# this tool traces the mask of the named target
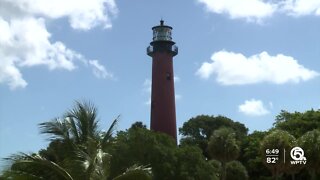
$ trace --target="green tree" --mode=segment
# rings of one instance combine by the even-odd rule
[[[86,177],[79,177],[71,175],[65,168],[37,154],[28,155],[28,154],[21,153],[21,154],[12,155],[12,156],[6,159],[11,162],[11,166],[9,170],[4,171],[0,178],[0,179],[29,180],[40,180],[44,179],[53,180],[71,180],[86,179]],[[149,168],[144,167],[140,166],[132,166],[124,173],[113,179],[116,180],[134,179],[145,180],[152,180],[152,174]],[[98,176],[93,176],[88,179],[92,180],[96,180],[107,179],[102,175]],[[84,164],[81,161],[80,164]]]
[[[112,156],[111,161],[111,173],[110,177],[115,177],[122,172],[126,171],[126,168],[131,166],[135,164],[141,164],[150,165],[155,179],[170,179],[174,174],[174,165],[176,160],[175,155],[175,151],[176,145],[172,138],[165,134],[159,133],[154,132],[147,129],[138,127],[134,124],[132,127],[125,131],[118,132],[115,138],[115,142],[109,152]]]
[[[288,132],[297,138],[301,137],[304,134],[309,131],[311,131],[315,129],[320,129],[320,109],[315,111],[313,109],[302,113],[300,112],[295,112],[291,113],[287,111],[282,110],[280,114],[276,116],[276,120],[274,124],[275,128],[287,131]]]
[[[211,158],[213,158],[220,161],[221,163],[221,180],[225,180],[226,176],[226,163],[230,161],[235,160],[239,155],[240,148],[236,140],[236,135],[233,130],[223,127],[213,132],[208,145],[208,152]]]
[[[215,179],[215,173],[214,169],[210,164],[206,162],[201,150],[195,146],[183,146],[177,147],[173,139],[169,136],[165,134],[151,131],[136,123],[134,123],[128,130],[119,132],[115,138],[115,141],[110,152],[112,156],[111,163],[111,177],[113,177],[120,172],[124,171],[125,168],[134,164],[146,164],[150,165],[155,180],[160,179],[175,179],[179,180],[205,179]]]
[[[94,105],[88,102],[76,102],[74,108],[66,112],[62,118],[57,118],[51,121],[39,124],[41,133],[49,135],[49,139],[54,142],[60,141],[63,149],[67,150],[68,157],[62,157],[60,163],[75,177],[85,179],[99,178],[105,179],[109,176],[110,156],[107,151],[115,126],[118,120],[118,117],[114,120],[109,128],[106,132],[99,130],[98,126],[97,109]],[[65,156],[62,152],[52,154]],[[53,152],[57,152],[57,148],[53,148]],[[82,161],[82,164],[78,163]]]
[[[241,162],[237,161],[231,161],[226,164],[226,179],[229,180],[233,180],[237,179],[246,180],[249,178],[246,168],[243,166]]]
[[[37,154],[27,155],[29,154],[16,154],[6,159],[9,164],[9,168],[3,173],[3,177],[10,179],[64,179],[81,179],[86,180],[107,179],[110,173],[110,160],[111,156],[108,152],[112,138],[112,134],[118,118],[114,120],[107,131],[102,131],[98,129],[97,110],[91,103],[83,102],[76,102],[76,105],[61,118],[57,118],[51,121],[39,124],[41,133],[49,135],[50,145],[46,150],[42,150]],[[136,169],[128,169],[124,175],[128,176],[131,172],[131,170],[136,172],[140,168]],[[140,169],[140,172],[145,172],[147,177],[148,173],[146,169]]]
[[[146,167],[142,166],[133,165],[122,174],[113,179],[114,180],[152,180],[152,175],[151,168]]]
[[[290,166],[289,163],[279,163],[280,162],[284,162],[284,158],[286,158],[285,161],[288,162],[290,161],[289,156],[284,156],[284,150],[289,153],[291,149],[296,146],[296,139],[290,134],[286,131],[280,130],[275,130],[271,132],[267,136],[266,135],[261,143],[261,155],[266,158],[266,155],[268,155],[270,151],[277,149],[279,150],[279,154],[278,158],[277,163],[267,163],[265,158],[264,161],[263,161],[267,168],[269,168],[272,174],[275,179],[278,179],[281,174],[287,172],[287,174],[290,170]]]
[[[258,179],[261,177],[267,177],[271,175],[269,170],[266,167],[263,162],[265,159],[265,157],[262,157],[260,150],[260,144],[263,139],[267,134],[267,132],[259,131],[255,131],[246,137],[245,137],[243,142],[239,159],[247,169],[250,179]]]
[[[215,173],[217,178],[219,179],[221,176],[221,162],[217,160],[213,159],[212,159],[207,162],[214,168],[214,172],[217,172]]]
[[[62,180],[73,180],[74,178],[63,168],[59,165],[55,163],[44,158],[37,154],[27,155],[29,154],[20,153],[22,154],[16,154],[6,159],[11,165],[10,169],[6,170],[3,174],[1,178],[5,179],[24,180],[44,179],[55,180],[61,179]]]
[[[307,159],[307,163],[306,166],[308,171],[310,175],[313,180],[317,179],[316,174],[316,173],[320,173],[320,130],[314,130],[308,132],[299,138],[298,141],[299,146],[304,150],[304,154]]]
[[[234,122],[234,121],[226,117],[222,116],[215,116],[202,115],[192,118],[183,124],[183,125],[179,130],[180,134],[184,136],[182,138],[179,144],[183,144],[196,145],[202,149],[204,155],[208,158],[209,158],[208,151],[207,153],[209,139],[214,131],[222,127],[227,127],[233,129],[236,134],[236,137],[238,141],[242,141],[243,138],[247,135],[248,129],[242,124],[238,122]]]
[[[177,147],[176,155],[175,155],[177,159],[176,165],[175,178],[173,179],[180,180],[198,180],[203,179],[218,180],[218,173],[219,171],[211,164],[206,161],[205,160],[202,154],[202,152],[200,148],[196,146],[182,146],[178,148]]]
[[[274,124],[275,129],[279,129],[284,130],[288,132],[297,138],[299,138],[309,131],[316,130],[314,129],[320,130],[320,109],[316,110],[312,109],[304,112],[290,112],[283,110],[281,112],[278,116],[277,114],[276,120]],[[297,178],[304,179],[306,178],[307,174],[306,169],[302,169],[302,172],[300,166],[296,165],[296,166],[290,168],[291,176],[295,173],[299,172]]]

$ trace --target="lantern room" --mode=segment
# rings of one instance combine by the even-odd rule
[[[172,39],[171,33],[172,29],[172,27],[164,25],[164,21],[162,19],[160,22],[160,26],[155,26],[152,28],[153,32],[153,41],[171,41]]]
[[[176,46],[174,41],[172,41],[172,27],[170,26],[164,25],[164,21],[162,20],[161,19],[160,24],[160,25],[152,27],[153,35],[153,40],[147,48],[147,54],[152,57],[155,52],[163,52],[165,51],[170,53],[174,56],[178,54],[178,47]]]

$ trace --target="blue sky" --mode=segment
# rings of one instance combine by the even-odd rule
[[[46,147],[48,143],[45,136],[39,134],[37,124],[60,116],[73,105],[74,100],[91,100],[98,108],[101,127],[106,129],[114,118],[121,114],[118,130],[124,130],[137,120],[149,125],[150,108],[148,103],[150,96],[151,60],[146,54],[146,48],[152,39],[151,27],[159,24],[159,20],[163,18],[167,24],[173,27],[173,38],[179,47],[179,53],[174,59],[177,120],[178,127],[192,117],[202,114],[215,115],[223,115],[245,124],[251,132],[255,130],[266,130],[272,127],[275,117],[282,109],[290,111],[301,111],[320,108],[320,0],[275,1],[245,0],[238,1],[226,0],[149,1],[145,0],[128,1],[98,0],[74,0],[64,1],[20,0],[14,1],[0,0],[0,157],[2,158],[19,151],[26,152],[34,152]]]

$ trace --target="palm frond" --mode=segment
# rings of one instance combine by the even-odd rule
[[[67,121],[59,119],[60,118],[56,118],[48,122],[41,123],[39,124],[40,132],[40,133],[44,134],[48,134],[52,137],[48,138],[51,140],[58,139],[68,139],[70,138],[69,133],[69,126]]]
[[[73,117],[69,117],[70,129],[70,133],[71,131],[72,136],[74,139],[75,143],[80,143],[80,140],[78,128],[75,122]]]
[[[77,148],[75,152],[76,152],[76,161],[77,163],[82,165],[84,174],[84,176],[89,178],[90,176],[90,179],[105,179],[109,176],[110,172],[109,173],[111,155],[105,152],[101,149],[99,144],[93,144],[90,149],[90,150],[86,149],[84,150],[81,148]]]
[[[120,117],[120,115],[115,119],[114,119],[111,125],[107,131],[108,132],[103,133],[102,142],[103,149],[105,148],[104,146],[106,145],[111,138],[118,122]]]
[[[0,176],[0,180],[14,179],[15,180],[43,180],[43,178],[42,177],[38,177],[34,175],[24,172],[21,171],[7,170]]]
[[[152,172],[150,167],[144,166],[143,166],[134,165],[129,168],[122,174],[113,179],[114,180],[130,180],[134,179],[145,180],[151,180],[152,178]]]
[[[23,153],[19,153],[21,154],[17,154],[10,156],[11,157],[4,159],[11,163],[11,169],[7,170],[5,174],[9,177],[14,179],[18,178],[22,178],[24,177],[30,179],[54,179],[69,180],[73,180],[73,179],[69,173],[63,168],[57,164],[44,158],[37,154],[34,154],[30,155]]]
[[[98,133],[98,126],[97,113],[97,109],[92,103],[88,102],[82,102],[76,101],[76,104],[73,109],[69,110],[65,115],[65,117],[74,118],[75,122],[75,126],[77,127],[78,133],[78,137],[80,138],[82,142],[86,141],[88,137],[96,137]]]

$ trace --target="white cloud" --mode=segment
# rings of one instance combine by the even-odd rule
[[[250,99],[252,100],[247,100],[242,104],[238,107],[239,112],[246,114],[244,115],[255,116],[262,116],[270,113],[264,106],[263,102],[260,100]]]
[[[22,74],[20,72],[16,67],[10,60],[6,59],[0,54],[0,84],[3,83],[8,84],[11,90],[15,89],[19,87],[23,87],[27,86],[27,82],[22,78]]]
[[[70,23],[71,27],[77,29],[88,30],[96,26],[101,25],[106,28],[110,28],[112,25],[109,18],[117,14],[117,8],[114,0],[57,0],[53,1],[35,0],[17,0],[13,1],[9,0],[0,0],[0,10],[4,11],[1,13],[4,17],[15,18],[23,16],[40,16],[46,18],[56,19],[66,17],[68,18]]]
[[[102,65],[96,60],[90,60],[88,61],[89,65],[93,67],[93,70],[92,68],[94,75],[98,78],[104,78],[102,79],[109,78],[113,78],[113,74],[108,72],[103,65]]]
[[[113,0],[72,0],[64,1],[60,0],[54,1],[32,0],[18,0],[14,1],[4,0],[0,0],[0,84],[7,84],[11,89],[22,88],[27,85],[20,70],[22,68],[27,68],[35,66],[46,66],[49,70],[62,69],[70,71],[75,70],[77,62],[82,62],[93,68],[93,72],[97,77],[104,78],[112,76],[112,74],[108,73],[103,65],[96,60],[86,60],[83,55],[68,48],[60,41],[50,42],[51,33],[47,31],[46,23],[47,19],[55,19],[64,17],[69,18],[70,26],[76,29],[87,30],[100,25],[106,28],[111,27],[110,16],[115,15],[117,10]]]
[[[320,0],[287,0],[284,4],[283,9],[290,15],[300,16],[307,15],[315,15],[320,16]]]
[[[236,0],[198,0],[198,2],[205,4],[206,7],[208,11],[219,14],[227,14],[233,19],[243,18],[248,20],[251,21],[259,21],[262,19],[270,16],[276,11],[277,7],[273,4],[265,2],[261,0],[240,0],[242,1]]]
[[[300,16],[307,15],[315,15],[320,16],[320,0],[269,0],[268,1],[264,0],[243,0],[239,1],[233,0],[196,0],[205,5],[206,9],[210,12],[218,14],[225,14],[229,15],[233,19],[245,19],[249,21],[261,22],[265,18],[273,16],[276,13],[282,13],[288,15]]]
[[[204,62],[201,67],[197,70],[196,75],[197,75],[204,79],[208,79],[211,75],[216,74],[216,79],[220,84],[225,85],[239,85],[259,83],[263,82],[267,82],[276,84],[293,83],[298,83],[302,81],[306,81],[311,79],[319,75],[319,73],[315,71],[308,69],[301,65],[292,57],[279,54],[275,56],[270,56],[267,52],[263,52],[259,54],[248,57],[246,57],[240,53],[236,53],[224,51],[220,51],[213,54],[211,58],[212,62]]]

